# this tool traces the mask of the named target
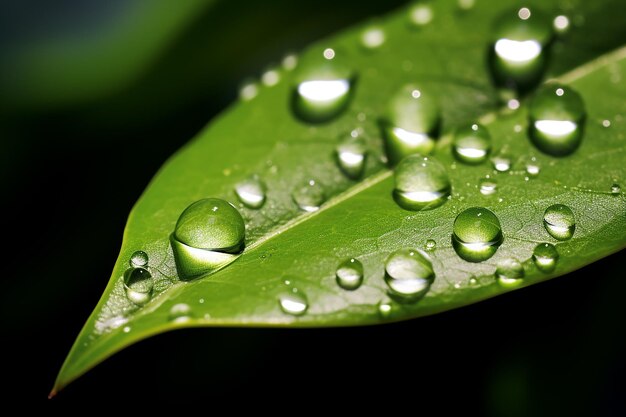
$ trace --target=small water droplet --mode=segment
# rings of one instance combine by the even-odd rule
[[[204,298],[200,298],[199,301],[200,304],[204,304],[205,301]]]
[[[179,303],[172,306],[169,312],[169,320],[175,323],[184,323],[190,321],[192,317],[192,312],[191,307],[187,304],[183,303]]]
[[[131,256],[129,260],[129,262],[130,266],[134,268],[144,267],[148,266],[149,258],[146,252],[142,251],[135,251]]]
[[[457,254],[463,259],[470,262],[481,262],[493,256],[503,241],[503,236],[499,220],[494,213],[485,208],[479,207],[473,207],[465,210],[458,215],[455,220],[453,225],[452,244]]]
[[[244,101],[249,101],[256,97],[258,93],[258,87],[257,83],[253,80],[246,80],[241,86],[239,90],[239,97]]]
[[[297,83],[293,93],[292,104],[294,112],[303,121],[311,123],[320,123],[328,121],[337,116],[347,108],[353,92],[355,79],[354,72],[336,60],[334,50],[328,47],[323,54],[325,60],[319,61],[302,63],[298,68],[298,72],[295,78]]]
[[[515,110],[519,109],[520,105],[520,104],[519,100],[515,99],[511,99],[507,101],[507,107],[511,110]]]
[[[610,190],[611,194],[615,195],[619,195],[621,192],[621,186],[617,183],[612,184],[612,185]]]
[[[540,172],[541,169],[536,157],[532,156],[527,158],[526,159],[525,166],[525,170],[528,175],[528,176],[533,178],[538,176]]]
[[[266,188],[264,183],[255,175],[254,175],[240,182],[235,185],[235,192],[239,200],[246,206],[253,209],[258,209],[264,205],[266,198]]]
[[[426,25],[431,22],[434,16],[434,13],[430,5],[426,4],[421,4],[419,3],[409,8],[409,20],[412,25],[419,27]]]
[[[292,198],[297,205],[303,210],[307,212],[316,212],[326,199],[325,193],[323,187],[316,180],[310,180],[298,187],[292,192]]]
[[[491,161],[494,169],[499,172],[506,172],[510,170],[511,166],[511,160],[508,156],[499,155],[492,158],[491,157]]]
[[[180,216],[177,222],[174,233],[170,236],[170,240],[179,277],[182,281],[196,278],[213,270],[233,260],[244,249],[245,225],[241,215],[233,205],[223,200],[215,198],[207,198],[196,202],[187,207]]]
[[[343,289],[352,291],[358,289],[362,284],[364,275],[363,272],[363,266],[361,262],[354,258],[343,261],[336,270],[336,280],[338,285]]]
[[[123,332],[125,333],[129,333],[131,331],[131,327],[130,326],[126,326],[123,328]]]
[[[610,127],[611,125],[611,124],[610,120],[606,119],[602,121],[602,126],[606,128]]]
[[[292,292],[294,291],[281,294],[278,299],[279,305],[282,311],[287,314],[295,316],[300,316],[304,314],[308,308],[308,302],[306,298],[302,292]]]
[[[429,154],[434,149],[436,136],[438,132],[440,119],[440,111],[438,103],[434,97],[416,86],[411,84],[403,87],[392,97],[386,117],[381,120],[381,125],[385,142],[386,154],[391,164],[395,165],[405,156],[416,153]]]
[[[543,223],[546,230],[551,236],[558,240],[567,240],[571,238],[575,231],[576,224],[574,214],[568,206],[561,204],[554,204],[546,209],[544,214]]]
[[[462,10],[469,10],[473,8],[475,4],[476,0],[458,0],[457,3],[458,8]]]
[[[364,171],[367,153],[366,148],[362,141],[352,139],[352,137],[339,144],[336,149],[337,162],[342,172],[348,177],[352,179],[357,179],[361,177]]]
[[[385,319],[390,317],[393,311],[393,306],[392,301],[388,299],[385,299],[378,302],[377,309],[378,313],[381,318]]]
[[[266,86],[270,87],[276,85],[280,80],[280,72],[275,68],[271,68],[267,70],[261,75],[261,82]]]
[[[555,246],[549,243],[541,243],[535,247],[533,253],[532,258],[534,263],[539,270],[547,273],[551,272],[555,269],[557,261],[559,257],[558,251]]]
[[[578,148],[583,136],[583,125],[586,114],[581,96],[569,87],[552,84],[548,84],[539,90],[532,99],[529,105],[529,136],[536,147],[547,154],[554,156],[562,156],[570,154]]]
[[[448,174],[443,164],[431,157],[426,157],[419,155],[409,155],[402,160],[398,165],[394,173],[395,183],[393,194],[395,201],[404,209],[417,211],[433,209],[445,203],[451,192],[451,186]]]
[[[476,285],[477,283],[477,282],[476,278],[470,278],[469,283],[472,285]]]
[[[385,40],[385,33],[382,28],[377,26],[373,26],[364,30],[361,36],[361,42],[364,47],[368,49],[376,49],[380,47],[384,44]]]
[[[454,136],[452,149],[455,157],[461,162],[468,164],[478,164],[486,160],[491,148],[491,137],[488,130],[482,125],[476,123],[469,126],[464,127],[457,130]]]
[[[534,9],[522,8],[516,11],[509,11],[498,18],[495,22],[493,46],[490,62],[496,84],[519,90],[525,90],[534,85],[540,80],[545,69],[547,51],[546,50],[553,36],[552,27],[548,19]]]
[[[154,284],[152,276],[148,270],[141,267],[131,268],[125,271],[123,280],[125,292],[128,299],[135,304],[140,305],[146,304],[151,298]]]
[[[295,69],[298,63],[298,58],[296,54],[288,54],[283,58],[282,62],[282,66],[285,70],[290,71]]]
[[[512,258],[507,258],[500,261],[497,265],[496,272],[496,276],[498,283],[505,287],[517,285],[524,278],[525,274],[522,264],[516,259]]]
[[[385,262],[385,281],[390,290],[389,294],[396,297],[400,301],[406,301],[413,302],[424,296],[428,291],[435,277],[431,262],[425,253],[415,249],[400,249],[390,255]]]
[[[428,239],[425,244],[425,249],[428,251],[432,251],[436,249],[436,241],[432,239]]]
[[[555,17],[553,21],[553,25],[555,32],[556,32],[561,35],[566,33],[569,31],[570,25],[570,21],[568,17],[564,15],[560,15]]]
[[[497,190],[497,185],[496,181],[490,178],[483,178],[479,181],[479,185],[480,193],[484,195],[490,195],[494,194]]]

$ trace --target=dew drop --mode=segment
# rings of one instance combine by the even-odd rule
[[[493,166],[494,169],[499,172],[506,172],[510,170],[511,166],[511,160],[508,156],[499,155],[492,158],[491,157],[491,162]]]
[[[533,253],[532,258],[535,265],[540,271],[548,273],[554,271],[559,256],[558,252],[555,246],[549,243],[541,243],[535,247]]]
[[[182,303],[178,303],[171,307],[169,314],[169,320],[175,323],[184,323],[190,321],[192,317],[192,312],[191,308],[188,304]]]
[[[292,100],[292,107],[297,117],[306,122],[313,123],[320,123],[328,121],[336,117],[346,109],[351,99],[354,88],[355,76],[354,72],[336,60],[334,49],[327,48],[323,53],[324,60],[317,60],[313,63],[306,63],[299,66],[296,78],[297,85],[295,87]]]
[[[411,24],[417,27],[421,27],[431,22],[434,16],[433,10],[430,5],[426,4],[421,4],[419,3],[409,8],[409,20]]]
[[[146,252],[142,251],[135,251],[131,256],[129,260],[129,262],[130,266],[134,268],[144,267],[148,266],[149,258]]]
[[[253,80],[246,80],[241,86],[239,90],[239,97],[244,101],[249,101],[256,97],[258,93],[258,87],[257,83]]]
[[[555,84],[548,84],[539,90],[532,99],[529,105],[529,136],[534,145],[543,152],[553,156],[562,156],[570,154],[578,148],[583,136],[583,125],[586,114],[583,101],[580,95],[569,87]]]
[[[146,269],[141,267],[127,269],[124,275],[124,287],[127,298],[136,305],[144,305],[151,300],[154,284],[151,273]]]
[[[602,121],[602,126],[606,128],[610,127],[611,125],[611,124],[610,120],[606,119]]]
[[[483,178],[479,181],[479,185],[480,193],[484,195],[490,195],[494,194],[497,190],[497,185],[496,181],[490,178]]]
[[[414,85],[405,85],[391,99],[386,117],[381,120],[386,152],[389,162],[394,166],[405,156],[416,153],[429,154],[434,149],[436,136],[438,132],[440,119],[440,111],[438,103],[433,96]]]
[[[298,58],[296,54],[288,54],[283,58],[281,63],[283,68],[287,71],[291,71],[295,69],[298,63]]]
[[[338,285],[343,289],[352,291],[358,289],[362,284],[364,275],[363,270],[363,265],[359,260],[352,258],[341,263],[337,269],[336,274],[336,280]]]
[[[300,292],[295,292],[286,292],[280,295],[278,299],[279,305],[282,311],[287,314],[295,316],[299,316],[304,315],[308,308],[308,302],[305,296]]]
[[[549,20],[539,12],[524,7],[515,11],[511,10],[499,17],[495,22],[493,43],[490,62],[495,81],[499,85],[520,90],[525,90],[534,85],[540,80],[545,69],[547,51],[546,50],[553,36],[552,27]]]
[[[271,68],[267,70],[261,75],[261,82],[266,86],[271,87],[279,83],[280,79],[280,72],[275,68]]]
[[[533,177],[533,178],[538,176],[541,170],[541,168],[538,162],[536,157],[532,156],[534,157],[531,157],[527,158],[525,165],[525,170],[529,177]]]
[[[350,179],[357,179],[361,177],[364,171],[367,153],[366,152],[366,148],[362,141],[349,138],[337,146],[335,151],[338,165],[342,172]]]
[[[255,175],[240,182],[235,185],[235,192],[239,200],[247,207],[254,209],[262,207],[266,199],[266,185]]]
[[[610,192],[614,195],[619,195],[621,192],[621,187],[619,184],[615,183],[611,186]]]
[[[473,124],[457,130],[454,136],[452,148],[455,158],[461,162],[468,164],[478,164],[486,160],[491,149],[491,138],[488,130],[483,125],[477,124]]]
[[[555,17],[553,21],[553,25],[555,32],[561,35],[566,33],[569,31],[570,25],[570,21],[568,17],[564,15],[560,15]]]
[[[209,272],[233,260],[244,248],[245,229],[244,220],[236,208],[226,201],[215,198],[207,198],[196,202],[187,207],[180,216],[176,225],[174,233],[170,236],[170,240],[178,273],[181,280],[191,280]]]
[[[428,239],[425,244],[425,249],[428,251],[432,251],[436,249],[436,241],[432,239]]]
[[[470,262],[481,262],[493,256],[503,241],[503,236],[499,220],[494,213],[485,208],[479,207],[473,207],[465,210],[458,215],[455,220],[453,225],[452,244],[457,254],[463,259]]]
[[[506,258],[501,261],[497,264],[496,273],[497,282],[503,286],[507,287],[510,286],[514,286],[521,282],[524,277],[525,273],[522,264],[517,260],[513,258]]]
[[[546,230],[551,236],[558,240],[567,240],[571,238],[575,231],[576,224],[574,215],[572,211],[568,206],[561,204],[554,204],[546,209],[544,214],[543,223]]]
[[[398,165],[394,173],[395,183],[393,194],[395,200],[402,208],[415,211],[432,209],[441,205],[446,202],[451,192],[451,186],[449,177],[445,167],[438,161],[431,157],[426,157],[419,155],[409,155],[402,160]]]
[[[376,49],[380,47],[384,44],[385,40],[385,33],[383,29],[377,26],[376,26],[365,29],[361,36],[361,42],[364,47],[368,49]]]
[[[398,301],[407,301],[411,302],[419,299],[427,293],[435,277],[431,262],[425,253],[415,249],[400,249],[390,255],[387,259],[385,265],[385,281],[389,289],[390,296],[394,296]]]
[[[462,10],[468,10],[472,9],[475,5],[476,0],[458,0],[457,3],[458,8]]]
[[[296,188],[292,193],[292,197],[294,201],[302,211],[311,212],[317,211],[326,198],[323,187],[316,181],[311,179],[304,184]]]
[[[388,299],[385,299],[378,302],[377,309],[378,313],[381,318],[386,319],[390,317],[392,315],[393,311],[393,306],[392,301]]]

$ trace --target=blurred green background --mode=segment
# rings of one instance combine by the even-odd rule
[[[6,394],[10,401],[44,401],[63,359],[106,284],[119,247],[127,214],[147,183],[166,158],[196,134],[213,117],[236,99],[238,86],[246,78],[255,77],[286,54],[349,25],[391,11],[405,1],[328,1],[111,0],[106,2],[90,0],[27,0],[3,2],[0,24],[0,162],[7,249],[1,298]],[[147,403],[202,401],[215,405],[228,399],[262,397],[267,404],[280,404],[284,398],[301,399],[302,405],[332,398],[364,404],[371,402],[414,406],[415,411],[430,409],[493,416],[624,415],[626,305],[621,301],[626,290],[621,252],[566,277],[448,313],[397,324],[367,328],[291,330],[269,329],[206,329],[184,330],[162,335],[126,349],[68,387],[47,406],[61,407],[78,402],[108,401],[113,405],[131,397]]]

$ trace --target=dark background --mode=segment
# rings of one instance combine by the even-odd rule
[[[360,328],[295,330],[267,329],[193,329],[163,334],[125,349],[76,381],[50,402],[45,398],[69,349],[104,288],[117,253],[128,212],[152,176],[167,157],[197,133],[203,125],[235,99],[238,84],[289,52],[353,22],[396,8],[402,1],[373,2],[297,1],[274,0],[230,5],[221,3],[199,14],[148,67],[118,90],[72,102],[57,102],[53,96],[22,103],[3,93],[0,119],[1,167],[5,231],[4,284],[1,293],[4,397],[28,406],[69,407],[83,402],[115,404],[131,400],[138,407],[166,402],[203,402],[210,409],[233,398],[241,402],[259,396],[266,405],[278,405],[297,399],[303,410],[333,398],[348,406],[387,403],[390,412],[404,405],[418,412],[426,410],[495,416],[624,415],[626,303],[622,302],[626,291],[622,252],[562,278],[444,314],[396,324]],[[6,3],[10,12],[0,16],[0,52],[61,33],[79,37],[89,28],[90,19],[113,20],[126,3],[68,0],[56,2],[30,1]],[[212,47],[227,42],[231,45],[211,55]]]

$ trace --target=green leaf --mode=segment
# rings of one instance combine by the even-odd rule
[[[233,106],[163,167],[131,212],[118,261],[104,295],[76,341],[57,379],[56,391],[123,347],[163,331],[189,326],[338,326],[373,324],[422,316],[455,308],[564,274],[626,247],[626,200],[623,193],[611,193],[612,184],[626,179],[624,131],[626,48],[591,59],[626,39],[622,26],[604,25],[606,12],[623,13],[610,1],[581,4],[574,14],[585,21],[556,43],[547,77],[589,62],[557,78],[582,94],[587,110],[585,136],[579,149],[570,156],[557,158],[542,154],[528,141],[526,99],[518,111],[496,110],[501,106],[485,62],[493,22],[504,10],[496,0],[479,2],[470,10],[458,10],[456,2],[434,2],[431,22],[418,28],[409,26],[406,9],[375,23],[384,29],[387,41],[377,50],[365,50],[360,43],[363,25],[313,46],[300,59],[301,63],[319,57],[324,48],[331,48],[357,72],[355,95],[342,115],[324,124],[307,124],[294,117],[290,104],[296,74],[279,69],[280,81],[272,87],[260,86],[257,98]],[[426,86],[440,104],[442,125],[434,156],[446,166],[452,186],[452,198],[436,209],[418,212],[403,210],[393,200],[394,176],[382,161],[384,155],[379,123],[392,96],[403,85],[413,82]],[[193,202],[211,196],[238,203],[233,186],[254,173],[267,185],[267,201],[261,209],[239,208],[246,224],[245,250],[208,275],[187,282],[179,279],[169,239],[182,212]],[[435,277],[429,292],[419,301],[408,303],[389,302],[383,269],[389,253],[405,248],[424,249],[428,239],[437,243],[429,252]],[[451,246],[452,223],[459,213],[471,206],[487,207],[498,216],[505,239],[493,257],[479,264],[462,260]],[[513,167],[508,173],[496,173],[490,164],[468,165],[455,162],[450,147],[454,127],[480,119],[492,134],[495,153],[511,155]],[[152,298],[141,307],[129,300],[123,286],[132,253],[138,250],[146,251],[154,286]],[[350,180],[337,166],[334,156],[335,146],[354,131],[361,137],[369,151],[363,180]],[[576,230],[571,240],[558,241],[549,235],[542,224],[545,208],[557,203],[570,206],[576,219]],[[310,213],[299,210],[291,193],[311,178],[321,185],[327,198],[319,210]],[[348,258],[360,259],[364,268],[364,284],[356,291],[345,291],[336,284],[335,271]],[[512,257],[522,262],[526,276],[514,286],[503,286],[493,278],[497,265]],[[560,256],[555,269],[547,273],[535,268],[530,258],[537,243],[554,243]],[[285,314],[279,307],[279,298],[287,294],[308,299],[308,311],[300,316]],[[487,174],[498,183],[496,193],[481,195],[478,184]],[[533,155],[542,171],[530,179],[523,164]],[[564,13],[554,6],[539,2],[549,17]],[[601,36],[589,28],[598,25],[606,27]],[[380,315],[379,302],[389,306],[387,313]]]

